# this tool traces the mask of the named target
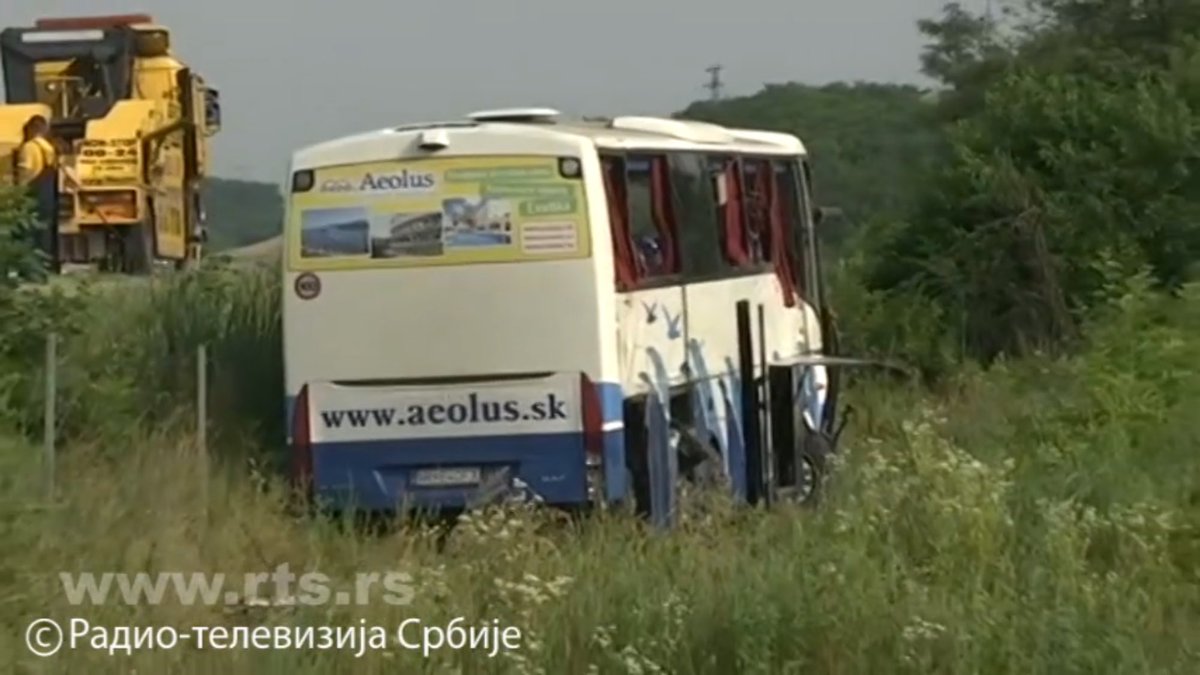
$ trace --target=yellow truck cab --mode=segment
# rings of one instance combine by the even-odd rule
[[[0,32],[0,53],[5,85],[5,104],[0,106],[0,154],[11,153],[22,141],[22,127],[34,115],[44,115],[51,123],[51,140],[60,148],[59,263],[99,264],[102,269],[146,274],[161,260],[182,267],[199,258],[204,237],[199,187],[209,165],[209,139],[220,130],[219,94],[172,53],[170,31],[143,14],[38,20],[33,27],[9,28]]]

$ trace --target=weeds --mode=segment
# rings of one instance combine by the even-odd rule
[[[617,512],[568,523],[543,508],[497,507],[467,514],[444,542],[432,528],[403,520],[382,533],[361,531],[347,521],[293,515],[286,490],[270,468],[254,422],[281,413],[277,375],[278,310],[270,277],[217,269],[196,277],[157,281],[138,289],[80,289],[91,309],[64,344],[65,447],[58,500],[48,506],[39,492],[37,453],[16,433],[1,442],[0,599],[6,605],[0,650],[16,669],[85,672],[342,672],[683,673],[1004,673],[1197,672],[1200,626],[1200,460],[1196,453],[1200,298],[1131,294],[1119,310],[1091,329],[1087,353],[1071,359],[1029,358],[988,369],[963,367],[932,393],[893,383],[858,382],[850,394],[862,414],[849,431],[831,497],[816,511],[743,509],[721,495],[686,492],[677,529],[659,534]],[[197,649],[193,646],[112,655],[83,646],[47,660],[30,656],[21,639],[30,620],[82,616],[94,626],[384,626],[389,636],[408,618],[424,625],[513,626],[521,631],[520,649],[497,654],[439,649],[426,657],[393,641],[356,657],[354,649]],[[340,587],[354,584],[356,572],[405,572],[413,580],[410,604],[280,604],[269,592],[255,604],[201,606],[133,604],[69,605],[56,574],[60,571],[268,572],[285,563],[295,572],[320,571]],[[218,409],[215,458],[200,458],[190,435],[191,350],[202,341],[212,346],[215,400],[233,402]]]
[[[66,439],[121,441],[132,432],[144,433],[176,424],[189,425],[196,406],[197,347],[207,345],[211,426],[221,435],[251,437],[263,446],[278,446],[282,437],[282,364],[278,284],[274,270],[259,267],[237,268],[210,266],[195,274],[101,283],[85,280],[52,292],[15,294],[24,318],[0,382],[0,399],[9,401],[6,423],[31,436],[41,433],[45,384],[44,353],[46,335],[53,331],[61,336],[57,366],[59,433]]]

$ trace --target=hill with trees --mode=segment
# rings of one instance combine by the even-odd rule
[[[767,86],[757,95],[714,102],[696,102],[677,113],[677,117],[795,133],[805,140],[819,168],[814,179],[822,204],[843,208],[852,226],[885,214],[904,214],[915,199],[923,175],[934,162],[941,139],[937,126],[936,110],[929,93],[911,86],[870,83],[836,83],[820,86],[793,83]],[[205,184],[211,246],[220,251],[258,243],[280,234],[283,205],[279,187],[269,183],[213,178]],[[842,240],[850,229],[840,228],[831,233],[830,242]]]
[[[942,142],[932,93],[911,86],[890,84],[841,82],[818,86],[795,83],[769,85],[753,96],[693,103],[675,116],[725,125],[785,132],[802,138],[813,160],[815,194],[820,204],[842,208],[851,226],[880,217],[902,215],[911,209],[927,172],[940,155]]]
[[[209,178],[202,188],[207,214],[207,225],[209,232],[209,244],[214,251],[222,251],[251,245],[276,236],[281,232],[283,216],[283,200],[279,186],[270,183],[218,178]]]

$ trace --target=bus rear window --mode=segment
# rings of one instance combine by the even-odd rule
[[[489,156],[428,159],[334,167],[314,171],[310,190],[293,193],[289,226],[289,258],[293,269],[417,266],[513,262],[583,258],[590,255],[586,203],[577,159],[540,156]]]

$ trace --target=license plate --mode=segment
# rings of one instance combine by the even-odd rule
[[[444,468],[424,469],[416,471],[413,478],[413,483],[418,486],[429,487],[464,485],[476,484],[480,482],[480,469],[476,467],[455,467],[453,468]]]

